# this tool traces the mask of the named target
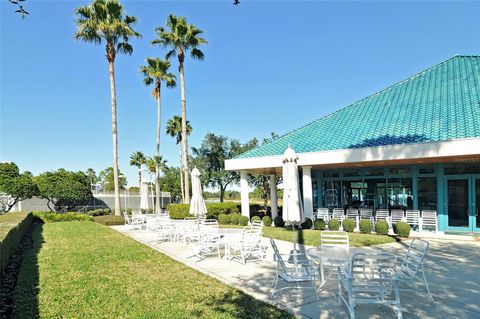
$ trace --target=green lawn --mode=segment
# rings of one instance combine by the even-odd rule
[[[299,243],[314,246],[320,246],[320,235],[321,231],[317,230],[301,230],[303,231],[296,230],[294,235],[292,231],[284,228],[270,227],[264,227],[264,237],[271,237],[275,239],[283,240],[291,242],[294,237],[297,243]],[[391,236],[384,235],[353,233],[349,233],[350,246],[355,247],[359,247],[383,244],[396,242],[396,238]],[[239,228],[243,226],[223,225],[220,227],[228,228],[232,227]]]
[[[139,243],[105,226],[91,222],[62,222],[45,224],[36,228],[34,234],[35,248],[27,254],[22,265],[15,293],[15,318],[218,318],[294,318],[290,314],[251,297]]]

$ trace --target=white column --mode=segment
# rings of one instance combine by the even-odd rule
[[[312,187],[311,170],[311,166],[302,166],[303,178],[303,195],[304,213],[305,217],[307,217],[313,220],[313,196]]]
[[[241,171],[240,174],[241,202],[241,212],[243,216],[248,216],[246,217],[250,218],[249,205],[249,192],[247,176],[247,172],[245,171]]]
[[[269,179],[270,184],[270,188],[271,198],[270,196],[271,202],[271,215],[273,221],[278,215],[278,209],[277,192],[277,188],[276,177],[273,173],[271,176],[270,174],[270,181]]]

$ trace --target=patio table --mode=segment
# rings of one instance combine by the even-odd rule
[[[224,244],[225,257],[228,259],[229,257],[230,249],[229,245],[233,242],[241,241],[242,237],[243,229],[240,229],[234,228],[232,229],[220,229],[219,232],[220,235]]]
[[[331,271],[328,275],[325,279],[324,268],[324,263],[327,262],[332,265],[337,265],[344,264],[348,263],[350,256],[350,251],[349,247],[320,246],[313,248],[307,250],[307,255],[313,260],[318,263],[320,267],[321,284],[319,288],[320,290],[326,282],[331,276],[332,272]]]

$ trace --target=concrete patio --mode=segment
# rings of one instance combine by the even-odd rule
[[[279,293],[270,298],[276,265],[268,239],[264,237],[264,244],[269,247],[266,263],[249,262],[244,266],[236,261],[231,261],[224,259],[210,258],[196,263],[194,258],[189,258],[192,254],[191,248],[182,243],[164,242],[160,243],[152,242],[153,237],[152,233],[146,230],[130,230],[124,226],[113,226],[112,228],[168,256],[259,299],[289,310],[299,317],[304,318],[347,318],[348,314],[344,305],[338,305],[336,296],[337,284],[335,280],[329,281],[324,287],[319,301],[312,290],[300,290],[290,289]],[[477,318],[480,311],[480,242],[467,241],[437,240],[431,239],[426,269],[429,285],[436,302],[432,303],[424,295],[402,292],[401,297],[402,310],[404,318]],[[384,319],[396,317],[394,311],[388,307],[372,305],[362,305],[357,307],[356,314],[358,318],[380,318]],[[351,248],[355,252],[378,252],[383,251],[402,256],[406,251],[409,241],[364,248]],[[293,243],[276,240],[281,253],[288,253],[293,247]],[[309,246],[298,245],[300,249],[308,250]]]

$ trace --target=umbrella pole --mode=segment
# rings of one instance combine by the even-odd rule
[[[294,244],[294,251],[296,251],[296,247],[295,234],[295,229],[293,224],[291,225],[292,227],[292,240]]]

